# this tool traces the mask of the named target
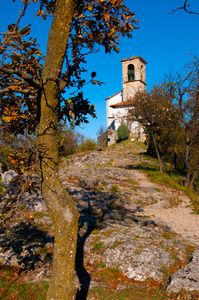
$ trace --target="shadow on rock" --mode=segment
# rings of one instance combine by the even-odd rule
[[[117,224],[127,225],[131,224],[140,223],[145,226],[154,225],[153,221],[147,220],[142,220],[135,216],[135,212],[140,211],[140,207],[138,207],[134,210],[126,209],[121,196],[117,194],[114,194],[102,192],[95,189],[84,189],[79,187],[77,188],[69,188],[68,191],[73,197],[75,201],[80,215],[79,222],[79,230],[77,246],[76,259],[76,273],[79,280],[79,289],[76,294],[76,300],[86,300],[90,284],[91,278],[89,274],[84,267],[84,248],[86,240],[94,229],[100,228],[100,229]]]
[[[77,291],[75,300],[86,300],[90,284],[91,278],[89,274],[84,267],[84,247],[86,239],[88,238],[94,228],[96,228],[96,222],[95,217],[91,216],[80,216],[79,221],[79,229],[77,245],[76,257],[75,266],[77,276],[79,280],[79,288]],[[86,227],[86,229],[83,235],[81,235],[81,229]]]
[[[0,260],[2,264],[12,265],[18,266],[24,269],[34,269],[36,265],[49,262],[52,260],[52,251],[54,238],[48,235],[48,233],[40,229],[36,226],[31,223],[22,222],[20,225],[14,226],[1,231],[0,236],[1,247]]]

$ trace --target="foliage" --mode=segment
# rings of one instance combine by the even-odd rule
[[[154,86],[154,87],[150,92],[142,91],[137,92],[132,100],[133,109],[129,111],[131,118],[137,121],[143,125],[147,133],[151,136],[153,145],[154,145],[155,151],[158,158],[160,170],[162,173],[162,164],[155,134],[161,132],[163,127],[167,127],[166,122],[168,119],[169,112],[172,110],[171,102],[172,96],[171,94],[168,100],[164,92],[163,85]]]
[[[37,154],[36,153],[36,139],[34,134],[30,135],[26,132],[24,132],[24,135],[19,134],[21,135],[16,136],[11,133],[5,132],[2,130],[0,134],[0,160],[3,165],[4,172],[8,169],[13,169],[19,174],[23,174],[25,171],[30,172],[34,169]]]
[[[95,150],[97,147],[96,141],[94,139],[87,137],[89,138],[86,138],[82,137],[80,144],[78,146],[77,150],[78,152],[82,152],[86,151]]]
[[[171,75],[166,79],[171,82],[170,84],[171,88],[174,92],[174,109],[176,113],[178,122],[179,122],[181,127],[181,131],[183,134],[183,140],[180,142],[184,148],[184,165],[186,169],[186,179],[185,186],[191,189],[198,176],[199,168],[199,155],[198,151],[199,145],[199,95],[198,91],[199,85],[199,57],[193,57],[191,63],[186,65],[183,71]],[[184,140],[183,144],[181,142]]]
[[[69,126],[66,124],[60,122],[58,125],[57,140],[58,138],[58,146],[59,156],[65,156],[73,154],[77,152],[78,145],[80,142],[81,139],[82,141],[83,136],[76,131],[75,130],[73,126]]]
[[[86,62],[85,57],[90,53],[97,51],[96,45],[100,45],[104,46],[106,52],[110,53],[113,50],[118,53],[119,35],[130,37],[133,29],[136,28],[137,21],[133,19],[134,15],[123,5],[123,1],[100,1],[88,0],[90,1],[78,1],[71,27],[69,39],[65,56],[64,71],[57,76],[57,84],[59,88],[58,98],[59,100],[59,112],[58,119],[63,119],[74,120],[74,124],[79,124],[82,122],[87,122],[86,114],[90,114],[95,118],[94,106],[89,104],[88,99],[84,99],[82,88],[88,82],[83,78],[86,70],[83,66]],[[36,124],[39,111],[38,102],[42,89],[43,62],[45,58],[42,54],[35,38],[30,37],[31,31],[31,25],[20,28],[21,21],[29,7],[30,1],[23,1],[23,6],[18,19],[15,24],[8,25],[8,30],[3,34],[3,38],[0,42],[1,49],[0,84],[0,89],[1,99],[0,103],[1,121],[1,130],[8,135],[11,133],[17,135],[26,133],[31,134],[35,132]],[[53,16],[56,1],[33,0],[34,3],[39,2],[40,8],[36,16],[41,16],[44,20],[49,16]],[[89,82],[92,84],[101,84],[103,83],[96,79],[96,72],[92,70]],[[68,88],[70,91],[70,95],[66,96]]]
[[[148,136],[148,153],[152,154],[155,152],[159,162],[161,172],[163,168],[162,164],[161,156],[165,157],[168,162],[169,158],[175,168],[180,167],[182,170],[185,166],[186,174],[186,179],[185,186],[191,189],[194,185],[198,177],[199,165],[199,155],[198,151],[199,147],[199,138],[198,134],[199,122],[199,107],[198,82],[199,59],[195,56],[191,63],[185,66],[184,70],[174,74],[170,74],[161,84],[154,86],[150,92],[142,91],[137,92],[135,96],[132,100],[133,109],[129,113],[132,119],[136,120],[143,125]]]
[[[94,106],[90,105],[87,99],[83,98],[82,88],[87,82],[82,76],[87,70],[80,65],[86,63],[85,57],[88,54],[96,51],[95,45],[100,45],[104,46],[106,52],[110,53],[113,50],[118,53],[119,35],[131,37],[131,33],[137,22],[133,18],[134,14],[129,11],[122,3],[124,1],[100,1],[88,0],[90,1],[79,1],[75,10],[65,58],[65,71],[57,77],[59,89],[59,118],[62,119],[66,117],[70,122],[74,118],[77,125],[81,122],[87,122],[85,115],[88,113],[95,117]],[[30,1],[23,1],[24,7],[16,24],[10,24],[1,41],[1,47],[2,65],[0,66],[1,90],[2,100],[0,103],[0,108],[2,119],[2,124],[8,131],[12,132],[23,133],[25,129],[30,133],[34,132],[36,124],[36,117],[37,99],[42,87],[42,80],[43,68],[42,61],[45,59],[39,49],[35,38],[28,37],[31,32],[31,24],[20,29],[19,24],[27,9]],[[45,18],[50,15],[52,16],[54,12],[55,1],[34,0],[33,2],[40,2],[40,8],[37,14]],[[76,90],[76,95],[65,98],[62,96],[68,88]],[[89,83],[102,85],[100,81],[95,79],[96,73],[93,70]],[[86,53],[83,49],[89,49]]]
[[[124,140],[128,139],[129,135],[130,135],[130,131],[127,125],[127,123],[126,125],[123,121],[120,126],[119,126],[117,131],[117,135],[119,139],[120,140]]]
[[[138,22],[133,19],[134,15],[127,9],[122,0],[34,0],[22,0],[22,9],[17,20],[14,24],[8,25],[8,29],[3,33],[0,43],[0,99],[1,128],[5,134],[17,138],[26,132],[30,135],[34,134],[36,129],[36,154],[32,172],[36,165],[39,176],[42,195],[51,213],[54,223],[55,244],[52,277],[49,287],[47,299],[71,299],[73,292],[73,277],[78,225],[78,214],[76,206],[73,200],[67,193],[59,181],[58,162],[58,152],[57,127],[60,120],[74,121],[75,126],[87,121],[87,113],[95,118],[95,109],[83,95],[83,87],[88,83],[102,85],[100,81],[96,79],[96,72],[92,70],[89,81],[84,79],[86,55],[98,51],[100,45],[105,49],[105,53],[118,52],[118,47],[120,35],[130,37]],[[35,38],[31,36],[31,24],[21,28],[22,21],[31,2],[41,4],[36,16],[41,16],[44,20],[49,16],[53,17],[48,37],[47,50],[45,57],[43,57]],[[21,161],[27,158],[23,152],[14,152],[14,159],[19,167]],[[25,172],[27,168],[21,168],[21,173]]]

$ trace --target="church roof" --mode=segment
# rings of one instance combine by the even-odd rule
[[[141,61],[143,62],[141,63],[147,64],[147,62],[140,56],[134,56],[134,55],[130,58],[122,59],[121,62],[133,60],[138,59]]]
[[[110,107],[114,108],[118,107],[122,107],[120,108],[124,107],[128,107],[132,106],[132,101],[126,101],[122,102],[110,105]]]

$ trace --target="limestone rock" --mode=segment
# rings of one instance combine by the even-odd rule
[[[47,211],[47,208],[43,199],[40,192],[39,188],[36,186],[35,188],[30,191],[27,191],[22,194],[21,203],[21,205],[25,205],[28,210],[31,210],[36,212]],[[6,189],[6,193],[5,198],[8,199],[15,197],[15,199],[18,195],[19,187],[17,183],[14,179],[19,175],[13,170],[10,170],[5,172],[2,175],[2,180],[1,185],[3,185]],[[38,179],[36,175],[32,175],[30,179],[33,179],[36,184]]]
[[[167,287],[166,291],[169,292],[178,292],[182,289],[184,289],[188,291],[199,290],[199,248],[195,248],[197,249],[194,252],[193,257],[190,263],[179,270],[171,276],[170,281]]]
[[[103,255],[103,259],[104,263],[110,267],[118,267],[123,273],[125,275],[129,278],[134,279],[139,281],[143,281],[148,278],[152,278],[157,281],[162,279],[163,275],[160,271],[161,267],[170,265],[174,262],[170,257],[169,253],[164,250],[152,245],[148,247],[141,249],[136,249],[136,245],[137,244],[133,245],[127,242],[113,249],[108,249]]]
[[[4,250],[1,246],[0,248],[0,263],[4,265],[17,266],[21,266],[21,261],[17,256],[15,252],[14,252],[12,248],[11,248],[4,252]]]

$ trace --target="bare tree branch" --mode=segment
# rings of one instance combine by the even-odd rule
[[[24,6],[22,12],[21,12],[19,17],[17,21],[15,27],[15,31],[17,27],[22,17],[22,15],[23,17],[27,8],[28,2],[27,0],[25,4],[24,2]]]
[[[172,12],[169,14],[171,14],[177,11],[182,9],[183,10],[188,13],[192,14],[199,15],[199,13],[197,12],[191,11],[188,9],[190,6],[190,4],[187,4],[187,0],[184,0],[184,5],[180,7],[179,7],[176,9],[172,9]]]

